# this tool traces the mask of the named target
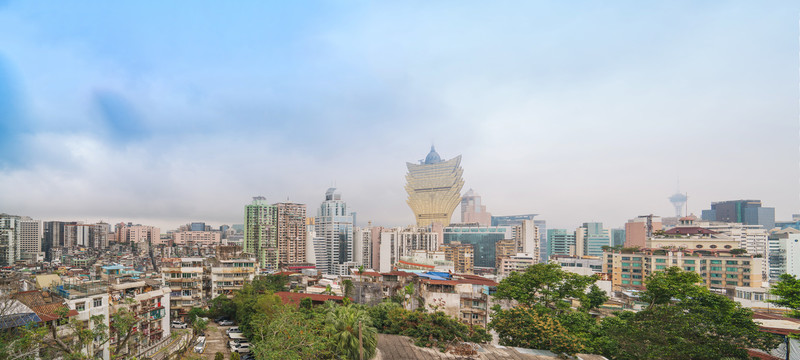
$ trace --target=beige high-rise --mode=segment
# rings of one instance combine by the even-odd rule
[[[448,227],[453,212],[461,200],[460,192],[464,183],[462,176],[463,170],[460,166],[461,155],[449,160],[442,160],[432,145],[430,152],[425,159],[418,164],[407,163],[408,173],[406,177],[407,183],[405,188],[408,193],[407,203],[415,214],[417,226],[424,227],[437,223]]]

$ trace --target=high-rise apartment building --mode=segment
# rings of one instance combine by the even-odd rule
[[[356,228],[354,234],[354,260],[358,265],[363,266],[368,269],[373,267],[372,259],[373,251],[373,241],[372,236],[373,232],[371,227],[364,228]]]
[[[335,188],[329,188],[326,192],[324,201],[320,206],[317,216],[314,221],[316,234],[315,245],[319,244],[320,253],[316,254],[316,263],[317,269],[324,273],[339,275],[346,275],[346,263],[352,263],[354,258],[353,249],[353,216],[348,211],[346,202],[341,199],[341,193],[337,192]]]
[[[261,196],[253,197],[251,204],[245,206],[245,218],[243,248],[244,253],[254,255],[258,262],[260,268],[268,270],[278,270],[277,243],[277,231],[275,221],[275,207],[267,203],[266,197]]]
[[[762,207],[762,202],[759,200],[730,200],[732,201],[712,202],[711,209],[702,211],[701,216],[703,220],[709,221],[732,222],[741,223],[749,225],[762,225],[765,229],[769,230],[775,227],[775,208]]]
[[[454,270],[455,273],[464,274],[472,274],[474,267],[474,250],[472,245],[468,244],[462,244],[457,241],[442,245],[440,249],[445,253],[445,260],[453,262]]]
[[[19,216],[4,214],[0,214],[0,266],[11,266],[22,257],[19,247],[19,222],[20,220]]]
[[[34,260],[43,259],[44,255],[42,251],[43,229],[43,222],[39,220],[35,220],[28,218],[22,218],[19,222],[20,231],[19,232],[19,248],[21,257]]]
[[[656,216],[652,215],[639,216],[634,219],[628,221],[625,225],[625,247],[636,247],[643,248],[648,238],[652,237],[654,233],[663,229],[663,228],[660,216]]]
[[[576,252],[575,256],[603,256],[603,246],[611,246],[611,233],[609,229],[603,228],[603,224],[595,222],[596,223],[583,223],[581,227],[577,228],[575,232]]]
[[[275,210],[276,220],[278,256],[278,262],[280,266],[291,264],[307,263],[306,256],[306,204],[290,203],[286,202],[273,204]]]
[[[487,226],[491,225],[492,217],[491,213],[486,211],[486,206],[482,204],[481,196],[472,189],[470,189],[462,196],[461,203],[461,223],[477,223],[483,226]]]
[[[430,151],[425,160],[417,164],[407,163],[408,173],[406,177],[407,183],[405,187],[408,194],[407,202],[414,214],[418,227],[425,227],[435,223],[445,226],[449,225],[453,212],[461,200],[460,192],[465,182],[462,178],[463,170],[460,166],[461,155],[449,160],[442,160],[432,145]]]

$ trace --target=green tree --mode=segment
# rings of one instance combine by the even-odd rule
[[[134,328],[138,322],[137,321],[133,312],[126,308],[120,308],[115,314],[111,316],[111,330],[119,340],[112,349],[111,356],[119,356],[122,349],[126,349],[126,353],[123,355],[128,355],[130,352],[126,345],[133,335],[137,333]]]
[[[371,320],[366,310],[352,305],[347,306],[338,306],[331,309],[328,314],[326,320],[327,328],[331,335],[334,347],[342,358],[357,360],[361,351],[363,351],[364,359],[370,359],[375,355],[377,343],[377,331],[372,325]],[[361,334],[363,349],[359,342],[359,330]]]
[[[230,359],[233,360],[240,360],[240,355],[241,354],[233,352],[235,353],[232,353]]]
[[[670,267],[664,271],[651,274],[646,281],[646,290],[641,296],[642,301],[649,303],[650,306],[669,303],[674,299],[679,300],[693,297],[708,292],[707,288],[697,285],[702,279],[699,274],[692,272],[684,271],[678,267]]]
[[[214,358],[214,360],[224,360],[224,354],[220,352],[216,352]]]
[[[262,275],[257,277],[252,281],[252,285],[255,292],[263,293],[264,292],[278,292],[287,291],[288,287],[289,277],[285,275],[272,274],[270,275]]]
[[[789,313],[790,317],[800,318],[800,281],[793,275],[787,274],[783,274],[779,277],[779,281],[770,289],[770,294],[778,296],[778,299],[767,299],[768,302],[791,309]]]
[[[191,324],[194,336],[197,336],[204,333],[207,328],[208,324],[208,321],[204,320],[199,317],[195,317],[194,321]]]
[[[593,309],[597,308],[604,304],[609,298],[605,291],[601,290],[596,284],[592,284],[590,289],[581,305],[583,309],[587,311]]]
[[[719,359],[725,357],[748,358],[747,348],[756,348],[768,351],[778,345],[773,335],[759,331],[758,325],[752,320],[752,311],[742,307],[737,303],[722,295],[712,293],[705,288],[695,284],[699,278],[694,272],[686,273],[677,268],[671,268],[664,272],[656,273],[646,279],[647,290],[642,295],[651,304],[644,310],[634,314],[627,314],[614,322],[603,321],[604,331],[608,339],[604,355],[613,359]]]
[[[236,312],[236,306],[232,299],[228,298],[228,296],[221,294],[210,301],[210,307],[211,315],[215,317],[223,317],[231,319],[235,318]]]
[[[276,313],[274,318],[267,325],[258,328],[253,338],[254,342],[254,352],[260,360],[285,360],[326,359],[333,358],[330,336],[326,331],[324,324],[325,314],[314,311],[309,312],[305,311],[301,312],[289,307],[285,307]]]
[[[508,310],[496,312],[489,326],[498,333],[499,339],[501,345],[538,349],[550,350],[557,353],[575,354],[583,349],[578,337],[567,332],[557,319],[529,306],[519,306]]]
[[[527,268],[524,272],[513,272],[499,283],[494,297],[501,299],[512,299],[517,301],[521,304],[551,311],[557,314],[568,310],[571,306],[569,299],[579,299],[582,303],[586,302],[586,288],[598,281],[596,276],[585,276],[563,271],[558,264],[536,264]]]
[[[385,322],[384,333],[404,335],[413,338],[416,346],[429,347],[437,347],[442,351],[449,345],[463,341],[481,343],[489,341],[491,338],[482,327],[474,327],[468,326],[442,312],[429,313],[421,311],[411,311],[390,303],[384,306],[389,309]]]

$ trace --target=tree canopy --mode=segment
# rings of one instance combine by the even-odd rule
[[[791,309],[789,315],[796,318],[800,318],[800,281],[794,275],[786,274],[782,274],[780,277],[778,282],[772,286],[769,293],[780,297],[777,299],[769,299],[768,302]]]

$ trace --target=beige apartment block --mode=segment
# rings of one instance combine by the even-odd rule
[[[245,283],[253,280],[257,271],[257,262],[255,258],[248,258],[246,259],[238,259],[220,260],[216,265],[211,268],[211,293],[210,298],[212,299],[222,295],[232,298],[235,291],[241,290]]]
[[[273,205],[276,217],[277,235],[278,260],[279,266],[285,266],[289,264],[298,264],[307,262],[306,253],[307,234],[306,229],[306,205],[295,203],[277,203]]]
[[[181,231],[173,233],[173,243],[176,245],[188,246],[199,245],[211,245],[220,244],[220,232],[216,231]]]
[[[191,308],[202,306],[205,299],[203,285],[205,279],[204,276],[203,258],[163,258],[161,270],[164,283],[171,289],[170,300],[170,316],[174,319],[183,319],[188,313]]]
[[[454,272],[460,274],[472,274],[474,270],[474,252],[473,245],[469,244],[462,244],[459,242],[450,242],[452,243],[440,245],[440,250],[445,252],[445,260],[453,262]]]
[[[728,251],[697,250],[685,249],[646,249],[639,252],[628,253],[614,252],[604,252],[603,273],[610,275],[614,292],[625,289],[644,289],[644,280],[651,274],[675,266],[687,271],[691,271],[700,275],[705,286],[713,290],[728,292],[735,291],[735,287],[760,287],[763,281],[762,276],[763,258],[746,254],[732,254]]]

